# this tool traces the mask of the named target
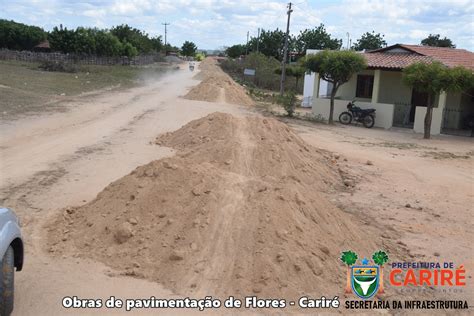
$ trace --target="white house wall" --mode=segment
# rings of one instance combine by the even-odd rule
[[[443,115],[443,108],[433,108],[432,117],[431,131],[431,135],[439,135],[441,131],[441,126]],[[424,133],[424,120],[426,113],[426,107],[416,107],[416,110],[414,126],[414,131],[417,133]]]
[[[313,88],[315,77],[315,73],[310,73],[312,74],[305,74],[304,79],[303,96],[302,107],[311,107],[313,94],[314,92],[314,86]]]
[[[309,74],[305,74],[304,80],[303,95],[302,107],[310,107],[312,106],[312,102],[314,95],[314,87],[315,75],[316,74],[313,73]],[[330,90],[331,86],[327,81],[321,79],[320,82],[319,93],[318,97],[325,97],[330,94]]]
[[[302,107],[311,107],[313,99],[321,96],[324,97],[330,94],[331,84],[324,80],[320,80],[319,92],[319,96],[314,96],[314,86],[315,76],[314,72],[309,74],[305,74],[304,79],[303,96]],[[306,55],[316,54],[322,50],[310,49],[306,49]]]
[[[357,101],[356,105],[364,109],[372,108],[376,109],[375,127],[381,127],[387,129],[392,127],[394,110],[394,105],[392,104],[375,103],[365,102],[361,102]],[[317,116],[319,115],[326,120],[329,118],[330,104],[330,99],[315,99],[313,105],[312,110],[313,114]],[[336,99],[334,106],[334,120],[337,121],[339,116],[343,111],[347,111],[348,100],[340,100]]]

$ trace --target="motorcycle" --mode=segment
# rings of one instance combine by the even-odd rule
[[[342,112],[339,117],[339,121],[341,124],[348,125],[354,120],[357,122],[361,122],[366,128],[373,128],[375,121],[375,109],[362,109],[355,105],[355,100],[349,102],[347,106],[348,111]]]

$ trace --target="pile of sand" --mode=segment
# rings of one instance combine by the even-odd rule
[[[49,226],[50,251],[58,255],[72,253],[77,256],[92,257],[126,274],[157,281],[181,294],[192,295],[250,295],[254,293],[269,297],[298,297],[301,293],[339,295],[345,283],[345,270],[338,260],[340,251],[350,249],[364,253],[376,249],[372,238],[356,219],[337,208],[327,198],[325,193],[344,189],[340,175],[334,166],[329,155],[306,144],[284,124],[276,120],[253,117],[237,118],[227,114],[215,113],[204,118],[190,122],[177,131],[157,137],[157,144],[174,148],[178,151],[174,157],[158,160],[137,168],[130,174],[110,184],[91,202],[78,208],[69,208]]]
[[[213,102],[225,102],[229,103],[249,106],[254,105],[253,101],[247,94],[244,88],[236,83],[230,76],[223,72],[221,68],[217,65],[217,61],[211,58],[207,58],[200,63],[200,72],[194,78],[202,80],[199,84],[191,89],[184,97],[188,99]]]

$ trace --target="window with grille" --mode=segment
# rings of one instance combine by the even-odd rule
[[[373,87],[374,77],[373,75],[359,75],[358,74],[357,79],[356,97],[363,98],[372,98]]]

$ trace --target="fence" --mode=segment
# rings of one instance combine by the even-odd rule
[[[444,108],[443,111],[442,124],[441,129],[441,133],[446,134],[462,136],[474,136],[474,113],[453,108]]]
[[[159,54],[149,55],[141,55],[130,58],[125,56],[116,56],[112,57],[91,55],[71,54],[37,52],[25,51],[16,51],[5,49],[0,49],[0,60],[14,60],[26,62],[42,62],[46,61],[55,62],[61,62],[71,64],[102,65],[147,65],[158,61],[162,61],[163,56]]]
[[[413,120],[411,112],[412,112],[412,104],[396,103],[395,102],[394,107],[393,126],[407,128],[413,128]]]

